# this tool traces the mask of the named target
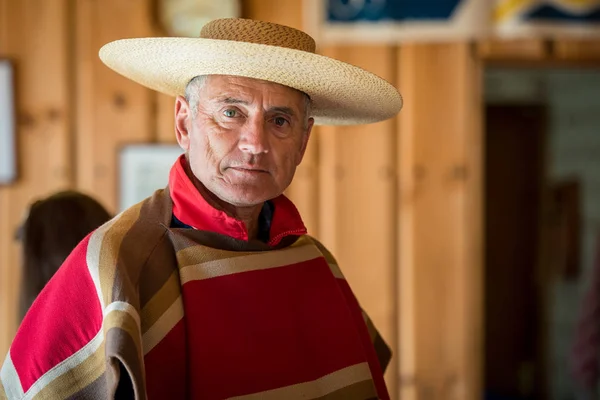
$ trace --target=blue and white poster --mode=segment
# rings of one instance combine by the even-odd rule
[[[494,27],[495,36],[506,37],[600,37],[600,0],[497,0],[493,11]]]
[[[380,42],[394,43],[399,42],[425,42],[448,41],[481,37],[490,28],[493,0],[305,0],[309,14],[305,18],[309,32],[317,37],[319,43]]]
[[[600,0],[305,0],[307,14],[304,19],[307,23],[306,29],[322,44],[368,43],[437,42],[464,40],[477,40],[489,38],[539,38],[559,36],[564,37],[600,37]]]

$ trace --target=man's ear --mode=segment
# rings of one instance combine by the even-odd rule
[[[314,122],[314,118],[311,117],[307,122],[307,126],[306,129],[303,134],[302,139],[300,151],[300,156],[297,162],[298,166],[301,162],[304,156],[308,143]]]
[[[189,104],[185,98],[181,96],[177,96],[174,109],[175,119],[175,128],[176,138],[179,145],[187,154],[190,146],[190,140],[189,129],[192,116],[192,111],[190,108]]]

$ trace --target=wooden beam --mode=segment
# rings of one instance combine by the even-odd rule
[[[477,43],[477,51],[480,58],[486,60],[541,60],[549,56],[548,49],[543,40],[534,39],[520,40],[495,40],[491,39]]]
[[[399,249],[400,271],[399,281],[400,303],[400,398],[405,399],[475,399],[481,396],[480,360],[481,348],[481,248],[481,126],[481,67],[468,44],[440,44],[436,45],[406,45],[401,48],[399,59],[399,86],[406,100],[406,105],[399,118],[400,139],[398,152],[400,181]]]
[[[325,127],[320,131],[319,152],[320,187],[319,192],[320,205],[319,236],[335,255],[347,279],[361,304],[370,316],[385,340],[393,349],[394,357],[398,357],[397,341],[396,270],[395,250],[397,245],[396,226],[396,176],[395,172],[396,158],[396,122],[392,119],[380,123],[360,126]],[[394,47],[383,46],[344,46],[324,48],[324,54],[363,68],[394,83],[396,76],[396,51]],[[396,398],[397,371],[396,364],[392,362],[386,374],[386,381],[392,397]]]
[[[555,53],[555,57],[560,60],[583,61],[600,61],[600,40],[585,40],[563,39],[556,39],[554,47]]]

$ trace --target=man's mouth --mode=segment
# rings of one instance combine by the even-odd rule
[[[228,167],[233,170],[245,173],[257,173],[255,174],[264,173],[268,173],[268,171],[266,170],[254,167],[244,166],[237,166],[233,167]]]

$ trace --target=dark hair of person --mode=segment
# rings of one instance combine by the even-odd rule
[[[82,239],[94,230],[112,218],[107,210],[96,200],[84,194],[73,191],[63,191],[33,203],[23,224],[17,233],[17,237],[22,243],[22,255],[23,267],[19,315],[21,321],[37,296],[51,278]]]

